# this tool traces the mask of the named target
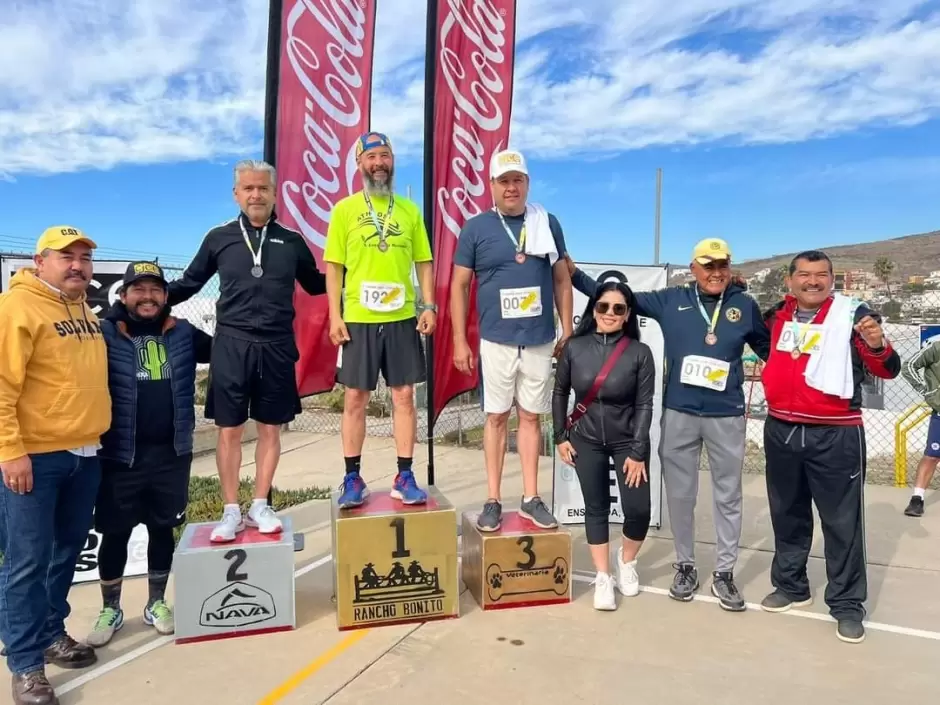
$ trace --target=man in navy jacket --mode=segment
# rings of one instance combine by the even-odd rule
[[[707,449],[713,488],[717,542],[717,558],[711,589],[722,608],[731,611],[744,611],[746,602],[734,582],[733,571],[737,560],[742,521],[742,476],[746,435],[746,404],[743,390],[744,374],[742,359],[745,343],[764,361],[770,353],[770,336],[757,303],[731,275],[731,252],[725,240],[704,239],[695,246],[690,267],[696,283],[649,292],[635,291],[637,314],[655,320],[663,331],[666,361],[660,457],[678,566],[669,595],[679,601],[689,601],[700,586],[694,556],[694,520],[702,446]],[[598,284],[569,261],[573,287],[589,297]]]
[[[112,403],[112,426],[101,440],[102,477],[95,512],[95,529],[103,535],[98,555],[103,607],[86,643],[93,647],[104,646],[125,623],[121,600],[122,579],[126,565],[128,539],[138,523],[147,526],[149,598],[143,613],[144,622],[163,635],[174,632],[173,614],[164,597],[175,545],[173,529],[185,522],[193,448],[196,364],[209,362],[213,338],[186,321],[171,316],[167,300],[167,282],[161,268],[152,262],[133,262],[127,267],[120,296],[121,300],[101,323],[108,353],[109,385]]]

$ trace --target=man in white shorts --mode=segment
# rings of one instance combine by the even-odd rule
[[[455,367],[470,375],[475,357],[468,344],[466,330],[471,277],[477,276],[477,304],[480,335],[480,376],[485,418],[484,447],[489,497],[477,522],[482,531],[497,531],[501,525],[501,483],[510,411],[515,400],[519,422],[516,442],[522,465],[524,491],[519,514],[543,529],[557,527],[557,521],[538,494],[538,465],[541,443],[539,414],[551,413],[552,359],[572,332],[572,283],[564,257],[566,250],[563,232],[557,218],[538,205],[525,204],[530,184],[524,156],[513,149],[495,153],[490,163],[491,191],[496,207],[470,218],[461,230],[454,259],[451,306],[453,326]],[[556,345],[553,301],[558,310],[563,330],[562,338]]]

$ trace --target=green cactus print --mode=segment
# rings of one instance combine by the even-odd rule
[[[161,381],[169,377],[169,367],[167,363],[167,355],[165,346],[160,338],[148,337],[137,339],[138,379],[146,381]]]

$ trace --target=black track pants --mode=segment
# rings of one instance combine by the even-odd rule
[[[864,517],[864,491],[866,456],[865,432],[863,426],[837,426],[787,423],[768,416],[764,426],[767,489],[775,542],[775,553],[771,570],[772,585],[794,599],[806,599],[811,595],[806,566],[813,539],[814,520],[811,506],[814,502],[821,520],[828,583],[825,593],[825,601],[834,619],[863,619],[865,615],[864,603],[867,598],[867,580]]]

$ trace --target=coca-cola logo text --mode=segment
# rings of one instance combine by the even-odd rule
[[[368,121],[367,108],[370,97],[364,75],[371,70],[371,63],[365,60],[366,21],[372,15],[364,10],[365,0],[296,0],[287,15],[282,47],[281,95],[291,97],[279,101],[278,120],[282,142],[289,143],[302,133],[306,146],[302,151],[291,150],[289,162],[279,160],[278,167],[282,174],[281,199],[301,232],[314,246],[324,249],[330,213],[335,203],[356,190],[355,140],[366,128]],[[295,91],[287,92],[289,80],[296,80],[303,89],[302,102]],[[297,116],[303,105],[302,120]],[[290,73],[284,68],[285,57]]]
[[[454,100],[453,117],[451,125],[454,155],[449,165],[453,175],[443,179],[446,185],[438,189],[437,202],[445,227],[456,237],[465,221],[481,212],[487,185],[487,145],[481,133],[492,133],[502,129],[505,118],[501,105],[509,105],[508,94],[512,92],[507,69],[507,56],[512,56],[513,46],[507,46],[505,10],[498,10],[490,0],[448,0],[448,11],[442,22],[440,31],[441,43],[438,59],[440,70]],[[468,54],[459,47],[467,40],[476,48],[469,53],[469,67],[460,60]],[[501,139],[493,146],[492,152],[502,148]]]

